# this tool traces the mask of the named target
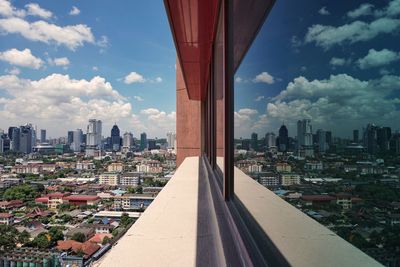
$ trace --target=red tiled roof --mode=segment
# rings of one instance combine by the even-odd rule
[[[36,198],[35,201],[35,202],[46,203],[50,200],[49,199],[48,197],[38,197],[40,198]]]
[[[57,242],[57,247],[55,247],[59,250],[63,250],[64,251],[72,249],[73,250],[79,251],[81,249],[82,245],[83,244],[74,240],[60,240],[58,241]]]
[[[99,233],[97,234],[96,234],[91,238],[87,241],[89,241],[93,243],[102,243],[104,238],[107,237],[111,239],[112,238],[112,234],[106,233]]]
[[[88,258],[92,255],[98,250],[100,249],[100,246],[94,243],[87,241],[82,245],[82,250],[85,255],[85,256],[83,257]]]
[[[100,199],[100,197],[96,195],[69,195],[71,196],[67,196],[62,199],[68,200],[75,201],[87,201]]]
[[[336,198],[328,195],[304,195],[300,198],[303,200],[308,201],[331,201],[336,200]]]
[[[9,218],[15,216],[13,214],[7,213],[0,213],[0,218]]]
[[[64,197],[69,195],[71,194],[67,193],[55,192],[56,193],[51,193],[46,195],[46,197],[53,198],[59,198]]]

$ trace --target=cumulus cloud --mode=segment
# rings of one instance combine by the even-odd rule
[[[54,131],[59,131],[54,128],[62,128],[62,131],[78,127],[81,128],[86,125],[88,118],[96,118],[111,122],[130,117],[132,113],[131,104],[113,88],[111,84],[101,77],[96,76],[89,80],[82,79],[80,80],[72,79],[68,75],[52,74],[39,80],[22,79],[14,75],[8,75],[0,76],[0,89],[6,92],[7,96],[0,110],[0,123],[8,125],[12,118],[14,123],[22,123],[28,121],[46,125]]]
[[[72,6],[72,8],[70,12],[69,11],[69,15],[74,16],[78,15],[80,14],[80,10],[75,6]]]
[[[390,64],[391,63],[395,61],[400,60],[400,53],[386,49],[381,49],[383,50],[378,51],[374,49],[370,49],[367,55],[363,58],[361,58],[357,61],[358,65],[361,69],[365,69],[375,67],[379,67]]]
[[[330,15],[330,13],[324,5],[318,12],[320,15]]]
[[[374,7],[374,5],[367,3],[363,3],[365,4],[361,4],[357,9],[347,12],[347,16],[354,19],[362,16],[372,15],[372,11]]]
[[[386,7],[380,10],[376,10],[374,11],[374,15],[378,17],[381,16],[394,17],[400,14],[400,0],[393,0],[389,2],[389,3]]]
[[[274,77],[267,72],[263,72],[259,74],[253,79],[253,82],[258,83],[262,83],[273,84],[275,81]]]
[[[235,81],[236,83],[240,83],[244,80],[240,77],[238,76],[236,78],[235,76]]]
[[[25,10],[15,8],[9,1],[5,0],[0,0],[0,15],[6,17],[15,17],[13,16],[20,17],[24,17],[26,14]]]
[[[266,98],[264,97],[266,96],[258,96],[254,101],[258,102]]]
[[[0,60],[6,61],[7,62],[13,65],[35,69],[39,69],[43,64],[44,63],[41,59],[36,57],[32,54],[30,49],[19,50],[14,48],[13,48],[0,53]]]
[[[59,66],[68,66],[70,63],[69,59],[66,57],[63,57],[59,58],[49,59],[49,63],[52,65]]]
[[[136,72],[130,72],[129,74],[125,76],[124,81],[125,84],[140,83],[144,83],[146,81],[142,75]]]
[[[313,43],[327,50],[333,46],[348,43],[353,43],[370,40],[382,34],[389,34],[394,32],[400,25],[400,19],[396,19],[384,17],[385,18],[379,18],[369,23],[361,21],[357,21],[337,27],[326,25],[316,24],[309,27],[305,38],[305,43]]]
[[[33,16],[38,16],[42,18],[47,19],[51,18],[53,16],[52,12],[42,8],[36,3],[30,3],[26,5],[25,6],[27,10],[27,14]]]
[[[145,127],[148,131],[153,132],[164,135],[167,131],[171,131],[175,132],[176,130],[176,112],[174,111],[168,113],[164,111],[160,111],[159,109],[155,108],[147,108],[149,109],[144,109],[140,111],[140,114],[144,115],[146,120],[147,120],[147,123],[145,123]]]
[[[134,96],[133,98],[138,101],[141,102],[145,100],[141,97],[139,96]]]
[[[343,66],[351,62],[351,60],[347,60],[343,58],[332,57],[329,63],[330,65],[335,66]]]
[[[283,120],[292,126],[292,131],[295,131],[295,121],[304,118],[311,119],[313,124],[319,127],[333,130],[337,135],[342,136],[350,133],[352,129],[366,125],[369,122],[376,122],[386,125],[392,125],[400,115],[400,110],[397,108],[400,103],[400,98],[392,96],[400,85],[400,76],[386,75],[379,79],[371,80],[361,80],[346,74],[341,74],[337,75],[331,75],[328,79],[318,80],[309,80],[301,75],[287,85],[286,89],[281,92],[276,96],[267,104],[266,115],[270,122],[277,127]]]
[[[160,83],[162,82],[162,78],[160,77],[156,77],[155,80],[155,82]]]
[[[86,43],[94,43],[95,39],[92,33],[91,28],[86,25],[82,24],[64,26],[60,26],[41,20],[33,22],[29,22],[21,18],[13,17],[0,19],[0,31],[4,34],[19,34],[28,40],[54,44],[59,45],[63,45],[74,51],[77,47],[82,46]]]
[[[8,74],[15,75],[19,75],[21,72],[19,68],[14,67],[11,69],[6,69],[6,71]]]

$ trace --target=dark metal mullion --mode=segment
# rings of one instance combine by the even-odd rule
[[[234,105],[233,74],[234,63],[233,56],[233,5],[231,0],[224,0],[224,15],[223,23],[224,33],[224,76],[224,137],[224,199],[227,201],[233,199],[234,193],[234,148],[233,150],[234,142],[234,138],[233,134],[234,128],[234,123],[233,118],[234,110],[233,103]]]

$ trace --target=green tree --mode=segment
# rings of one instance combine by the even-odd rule
[[[37,191],[32,187],[28,185],[24,184],[20,185],[9,188],[4,192],[3,198],[7,200],[14,200],[16,199],[26,201],[26,200],[30,200],[36,197],[37,195]]]
[[[133,221],[132,218],[131,219],[127,213],[123,213],[120,220],[120,224],[122,227],[126,227]]]
[[[16,243],[18,242],[18,239],[19,233],[15,227],[8,225],[0,225],[0,250],[8,250],[14,248]]]
[[[33,246],[38,248],[45,249],[49,248],[52,246],[51,237],[48,233],[43,233],[45,232],[41,233],[36,237],[34,239],[32,242],[32,244]]]
[[[28,243],[30,238],[30,234],[25,230],[19,234],[18,238],[18,242],[22,244]]]
[[[51,241],[53,242],[53,246],[58,240],[63,240],[64,238],[63,232],[61,227],[52,227],[49,229],[49,233],[51,237]]]
[[[76,241],[79,242],[84,242],[86,240],[86,236],[82,233],[81,232],[77,232],[73,234],[71,238],[71,239]]]
[[[102,241],[102,245],[105,245],[111,241],[111,239],[110,238],[106,236],[107,237],[104,237]]]

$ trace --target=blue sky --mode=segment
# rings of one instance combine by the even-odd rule
[[[112,1],[21,1],[0,0],[0,128],[6,129],[10,126],[30,122],[40,128],[46,128],[50,137],[65,136],[68,129],[82,128],[85,132],[88,118],[96,118],[104,121],[103,134],[108,135],[113,123],[117,122],[122,131],[131,131],[137,137],[141,131],[146,131],[150,137],[164,137],[166,132],[175,129],[175,50],[164,7],[162,1],[124,1],[122,5]]]
[[[278,0],[253,45],[236,74],[235,99],[236,136],[249,137],[251,132],[256,132],[263,136],[270,131],[277,133],[283,121],[288,127],[290,136],[296,136],[296,120],[306,118],[311,119],[314,131],[320,128],[333,131],[334,136],[350,137],[353,129],[362,129],[368,122],[390,126],[395,130],[399,130],[400,50],[400,0],[382,1],[300,1]]]

